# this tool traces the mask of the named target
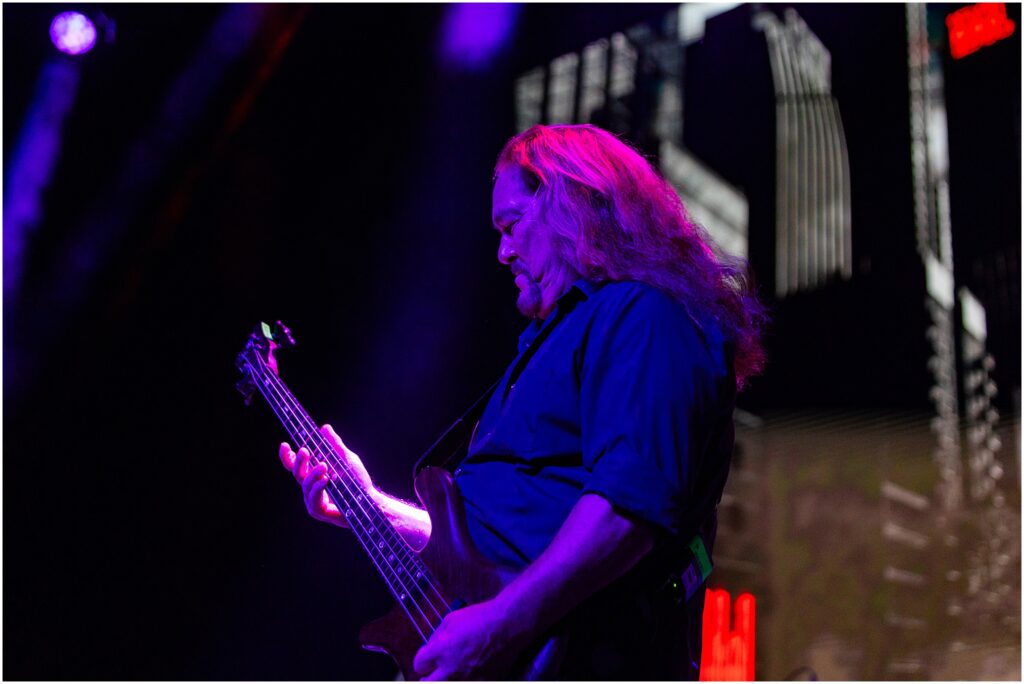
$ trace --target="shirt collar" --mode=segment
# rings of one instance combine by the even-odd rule
[[[568,313],[579,301],[588,299],[601,289],[605,285],[605,281],[601,282],[595,282],[582,278],[578,278],[567,291],[560,296],[550,314],[544,319],[533,319],[519,336],[518,349],[520,355],[539,334],[546,325],[553,325],[558,318],[560,313]]]
[[[605,285],[607,281],[603,281],[599,282],[591,281],[581,277],[581,278],[574,282],[568,292],[561,297],[564,298],[575,290],[578,290],[586,298],[591,297]]]

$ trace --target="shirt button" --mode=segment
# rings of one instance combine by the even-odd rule
[[[510,391],[514,390],[516,386],[516,383],[512,383],[510,386]]]
[[[459,467],[455,469],[454,474],[456,477],[460,475],[462,473],[462,469],[463,468]]]

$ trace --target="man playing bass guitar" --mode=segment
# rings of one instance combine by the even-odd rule
[[[454,472],[472,540],[487,559],[522,571],[493,598],[451,611],[415,657],[415,672],[425,679],[498,678],[525,647],[558,623],[571,633],[559,679],[694,679],[698,678],[703,590],[682,601],[665,581],[679,571],[689,541],[698,535],[709,552],[714,542],[717,506],[727,477],[733,442],[732,417],[736,391],[764,365],[759,333],[766,316],[747,282],[743,263],[717,253],[703,229],[690,220],[676,192],[639,153],[608,132],[592,126],[535,126],[509,140],[497,159],[491,220],[499,236],[498,260],[510,268],[519,289],[517,308],[531,321],[519,340],[519,352],[486,401],[464,457]],[[377,491],[357,455],[327,426],[321,431],[403,538],[417,550],[431,537],[431,519],[424,510]],[[306,506],[313,517],[344,527],[344,518],[326,495],[327,471],[324,465],[309,466],[309,453],[281,444],[279,457],[301,483]]]

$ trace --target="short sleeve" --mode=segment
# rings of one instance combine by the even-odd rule
[[[705,449],[718,401],[718,389],[726,372],[683,306],[654,289],[634,283],[608,303],[607,310],[595,318],[580,365],[582,461],[591,473],[582,493],[597,493],[616,507],[677,535],[681,521],[692,500],[692,476]]]

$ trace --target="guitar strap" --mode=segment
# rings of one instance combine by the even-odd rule
[[[461,417],[456,420],[416,462],[413,469],[414,479],[425,466],[441,467],[452,472],[465,456],[474,430],[485,409],[490,398],[505,376],[503,375],[479,397]],[[578,299],[578,290],[572,289],[573,297],[566,295],[560,302],[553,316],[546,320],[539,332],[530,344],[532,354],[555,327],[574,307]],[[510,382],[514,382],[517,375],[529,358],[526,354],[519,354],[513,363],[517,366],[510,376]]]
[[[489,399],[497,388],[501,380],[500,378],[476,400],[462,416],[455,420],[435,442],[414,464],[413,473],[414,480],[424,467],[440,467],[452,472],[465,455],[472,433],[486,406]]]

